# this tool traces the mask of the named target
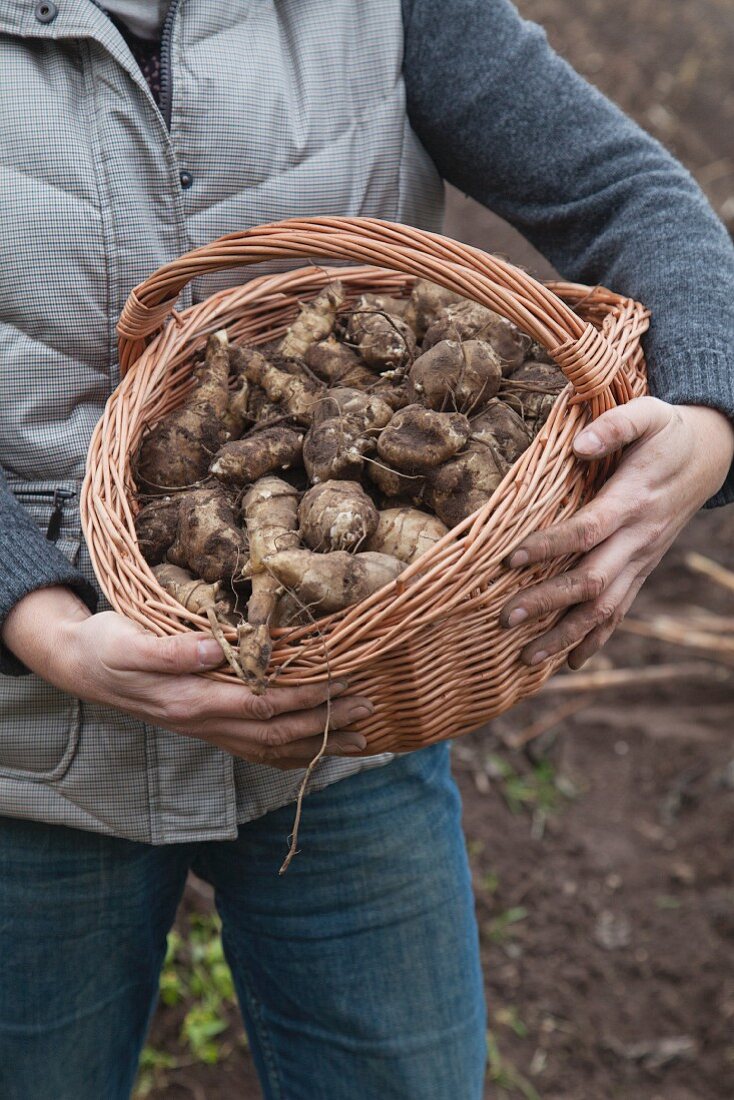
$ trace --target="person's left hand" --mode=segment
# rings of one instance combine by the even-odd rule
[[[507,563],[512,568],[581,552],[583,556],[569,571],[516,594],[503,608],[499,620],[508,629],[558,609],[570,609],[552,629],[527,645],[520,656],[530,666],[567,650],[569,667],[577,669],[605,644],[629,609],[643,583],[691,517],[722,486],[734,456],[734,428],[721,412],[700,406],[672,406],[654,398],[644,396],[607,412],[580,432],[574,442],[574,453],[583,460],[594,460],[626,448],[617,469],[594,499],[571,518],[546,530],[529,535],[510,555]]]

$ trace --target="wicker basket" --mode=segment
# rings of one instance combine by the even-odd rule
[[[134,530],[134,485],[130,464],[144,430],[181,401],[191,386],[191,359],[213,330],[226,326],[232,339],[261,343],[282,334],[303,299],[316,294],[337,272],[311,264],[282,274],[261,276],[178,313],[174,307],[180,291],[195,276],[272,259],[333,259],[371,265],[339,268],[338,275],[354,295],[370,290],[407,295],[415,277],[428,278],[492,308],[520,326],[548,350],[570,380],[543,429],[484,507],[453,530],[393,583],[360,604],[303,628],[277,631],[270,673],[275,683],[301,684],[340,676],[375,702],[375,714],[358,726],[369,741],[366,754],[385,750],[406,751],[468,732],[535,691],[562,662],[562,655],[530,669],[518,660],[521,649],[558,619],[558,613],[508,631],[498,625],[499,608],[517,591],[569,567],[570,560],[510,571],[502,562],[525,535],[570,516],[597,491],[609,467],[578,462],[572,454],[572,439],[590,418],[647,391],[640,338],[648,326],[646,309],[607,290],[565,283],[541,284],[503,260],[435,234],[372,219],[321,218],[287,221],[226,236],[161,268],[131,293],[118,327],[123,381],[111,396],[91,441],[82,498],[83,528],[99,583],[115,609],[157,634],[209,629],[206,619],[187,612],[160,588],[139,551]],[[227,668],[211,675],[228,680],[233,675]]]

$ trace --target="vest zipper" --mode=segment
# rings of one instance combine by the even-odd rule
[[[172,90],[171,67],[172,43],[173,29],[176,13],[179,6],[180,0],[172,0],[166,14],[161,35],[160,62],[160,108],[166,127],[170,130],[172,106]]]
[[[14,491],[14,495],[19,498],[31,498],[38,499],[51,498],[52,510],[46,530],[46,540],[56,543],[61,533],[65,503],[76,495],[74,490],[58,488],[51,490],[18,489]]]

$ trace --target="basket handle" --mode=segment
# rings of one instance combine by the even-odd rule
[[[510,319],[545,347],[564,372],[576,391],[573,401],[591,401],[593,417],[631,396],[620,370],[621,360],[616,350],[594,326],[581,320],[576,313],[547,287],[507,261],[441,235],[377,219],[332,217],[292,219],[226,235],[165,265],[131,291],[118,324],[121,375],[125,374],[144,351],[148,338],[160,331],[173,311],[181,291],[194,278],[236,266],[244,266],[270,260],[335,259],[369,264],[432,280],[490,308]]]

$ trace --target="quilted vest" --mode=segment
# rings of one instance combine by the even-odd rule
[[[78,497],[90,435],[118,378],[115,325],[130,289],[160,265],[222,234],[276,219],[319,214],[371,215],[440,230],[443,198],[442,181],[407,122],[402,74],[401,0],[234,0],[222,5],[200,0],[174,0],[163,32],[163,102],[159,111],[122,36],[92,0],[64,0],[57,5],[5,0],[0,6],[0,460],[15,494],[45,532],[53,512],[63,507],[58,546],[94,580],[80,528]],[[33,676],[0,678],[0,813],[55,822],[154,843],[233,838],[239,824],[293,798],[301,776],[247,764],[207,744],[150,727],[111,709],[82,703]],[[366,761],[328,760],[315,775],[314,789],[387,758]],[[198,280],[183,304],[267,269]]]

